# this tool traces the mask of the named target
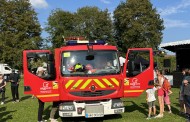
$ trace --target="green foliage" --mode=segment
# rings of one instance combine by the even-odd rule
[[[158,63],[157,64],[157,67],[160,69],[164,70],[165,69],[164,64],[164,59],[170,59],[171,65],[170,67],[167,67],[167,69],[170,69],[170,73],[173,73],[171,72],[176,71],[176,57],[174,56],[170,56],[164,55],[166,56],[155,55],[154,58],[154,62]]]
[[[162,31],[164,28],[162,19],[160,19],[160,15],[157,13],[156,9],[152,7],[152,5],[149,0],[128,0],[125,2],[121,2],[118,6],[114,12],[114,17],[115,33],[115,37],[120,43],[121,48],[125,51],[129,48],[133,47],[151,47],[156,50],[158,46],[161,42],[162,36]]]
[[[75,21],[74,20],[74,16],[73,14],[69,12],[63,11],[60,9],[55,9],[57,10],[53,10],[48,18],[48,20],[47,27],[45,29],[50,35],[48,39],[53,45],[53,48],[57,48],[63,45],[64,43],[63,36],[71,36],[75,34],[74,31],[74,25]]]
[[[77,31],[75,31],[81,35],[85,36],[89,39],[91,40],[98,39],[102,39],[113,40],[112,31],[113,31],[111,18],[109,13],[107,9],[103,11],[98,9],[97,7],[85,7],[78,9],[76,14],[76,18],[78,23],[77,24]]]
[[[21,69],[22,65],[22,51],[26,49],[39,49],[39,48],[42,44],[42,40],[40,36],[41,32],[40,24],[39,23],[37,19],[37,15],[33,9],[32,10],[31,5],[28,0],[1,0],[0,3],[0,43],[0,56],[1,54],[0,61],[2,63],[7,63],[13,67],[17,67]]]
[[[169,58],[171,61],[171,65],[170,70],[171,72],[176,71],[176,56],[172,56],[174,57],[169,57]]]
[[[63,38],[61,37],[78,36],[83,36],[90,40],[99,39],[107,39],[108,41],[113,40],[112,31],[113,31],[111,18],[109,12],[108,14],[108,10],[103,10],[105,11],[100,10],[96,7],[82,7],[84,8],[79,8],[76,13],[67,12],[60,9],[53,10],[49,16],[47,26],[45,30],[50,34],[50,37],[47,39],[53,44],[53,48],[56,48],[61,46],[64,45]]]
[[[32,69],[35,68],[39,67],[40,65],[42,68],[43,64],[43,61],[39,59],[37,61],[31,60],[32,61],[28,63],[29,66],[28,67]]]

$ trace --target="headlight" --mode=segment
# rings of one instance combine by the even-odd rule
[[[123,107],[123,102],[119,102],[117,103],[113,103],[113,108],[118,108]]]
[[[59,110],[62,111],[75,111],[75,106],[73,105],[66,105],[62,104],[59,106]]]
[[[68,110],[69,111],[74,110],[74,106],[63,106],[62,110]]]
[[[117,99],[113,99],[112,102],[112,108],[111,106],[112,109],[117,108],[122,108],[124,105],[122,101],[123,100]]]

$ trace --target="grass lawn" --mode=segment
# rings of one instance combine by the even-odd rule
[[[67,122],[87,122],[91,121],[98,122],[96,121],[103,122],[148,122],[184,122],[185,118],[184,117],[179,115],[179,111],[178,96],[179,89],[177,88],[172,88],[173,93],[170,98],[172,103],[171,105],[172,107],[172,114],[167,113],[167,110],[164,114],[164,117],[160,119],[156,118],[154,119],[146,120],[146,117],[148,113],[147,105],[145,99],[145,93],[143,93],[140,97],[136,98],[125,98],[123,99],[125,106],[125,113],[124,113],[120,115],[114,115],[106,116],[102,118],[84,119],[86,118],[73,118],[61,119],[58,115],[58,113],[56,116],[60,122],[62,121]],[[23,91],[24,91],[23,85],[22,81],[19,87],[20,95],[20,100],[22,100],[18,103],[12,103],[12,100],[10,87],[10,83],[7,83],[6,90],[6,98],[5,103],[4,105],[0,105],[0,122],[37,122],[37,115],[38,103],[37,99],[33,99],[32,100],[31,95],[24,95]],[[52,103],[46,103],[45,106],[44,115],[44,119],[48,119],[51,108]],[[157,105],[157,114],[158,112],[158,107]],[[158,105],[158,101],[156,104]]]

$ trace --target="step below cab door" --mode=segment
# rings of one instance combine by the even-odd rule
[[[153,53],[152,48],[135,48],[133,49],[129,49],[126,56],[126,60],[123,71],[124,79],[124,97],[136,97],[140,95],[143,91],[150,87],[153,87],[154,82],[153,73],[154,66],[153,65]]]
[[[48,50],[26,50],[24,51],[23,52],[23,67],[24,85],[24,93],[33,95],[40,99],[42,101],[46,102],[51,101],[55,101],[59,100],[59,94],[58,90],[59,86],[58,81],[55,80],[55,74],[54,57],[52,53]]]

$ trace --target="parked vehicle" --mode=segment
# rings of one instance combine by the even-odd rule
[[[100,40],[91,41],[76,39],[73,38],[66,41],[66,46],[61,47],[56,49],[54,55],[48,50],[27,50],[23,51],[24,89],[25,94],[33,94],[39,99],[44,102],[60,101],[61,103],[59,107],[59,115],[62,117],[77,117],[82,116],[87,118],[96,117],[103,117],[104,115],[117,114],[123,113],[125,111],[123,102],[120,98],[127,97],[138,97],[145,90],[152,85],[154,81],[153,74],[153,53],[152,48],[136,48],[128,49],[126,56],[126,60],[123,70],[120,66],[118,52],[116,46],[106,45],[104,41]],[[43,62],[47,62],[47,67],[43,70],[47,71],[42,78],[37,76],[33,69],[36,69],[39,65],[43,66]]]

